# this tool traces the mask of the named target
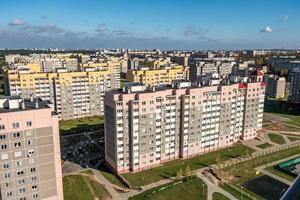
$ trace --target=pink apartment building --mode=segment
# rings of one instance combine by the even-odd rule
[[[241,140],[247,140],[255,138],[262,127],[264,99],[265,93],[265,85],[262,81],[262,75],[258,70],[249,77],[248,83],[220,84],[216,85],[204,86],[194,85],[189,82],[175,82],[172,86],[164,87],[150,88],[140,85],[133,85],[126,87],[121,91],[111,91],[106,94],[104,99],[105,109],[105,159],[115,172],[120,173],[131,171],[137,171],[159,165],[164,162],[180,158],[185,158],[219,149],[233,144]]]
[[[63,200],[62,172],[61,171],[60,146],[58,120],[58,115],[54,113],[48,101],[44,101],[37,99],[24,100],[18,97],[5,97],[0,99],[0,192],[0,199],[28,200],[35,199],[58,200]]]

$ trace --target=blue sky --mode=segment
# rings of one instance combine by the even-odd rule
[[[150,48],[171,49],[226,49],[269,48],[300,48],[300,0],[294,0],[183,0],[9,0],[1,2],[0,25],[0,47],[19,48],[47,48],[51,47],[66,48],[133,48],[146,49]]]

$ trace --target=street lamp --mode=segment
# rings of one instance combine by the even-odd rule
[[[286,189],[284,188],[283,188],[280,193],[280,199],[282,197]]]
[[[204,183],[202,183],[202,195],[203,199],[205,199],[204,194]]]
[[[241,200],[243,200],[243,186],[241,186],[242,191],[241,192]]]

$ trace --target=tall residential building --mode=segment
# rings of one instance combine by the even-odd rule
[[[289,94],[289,101],[293,103],[300,103],[300,69],[298,68],[294,68],[291,72],[291,78]]]
[[[171,62],[176,63],[179,65],[181,65],[187,67],[188,67],[189,61],[189,57],[187,56],[174,56],[172,57],[171,58]]]
[[[104,102],[105,106],[105,161],[118,173],[123,173],[129,171],[137,171],[152,167],[171,160],[179,158],[184,158],[211,151],[236,143],[239,140],[246,140],[255,138],[262,127],[265,85],[262,81],[262,75],[259,74],[250,76],[250,82],[225,85],[207,86],[193,85],[189,82],[174,82],[172,86],[153,88],[146,88],[146,86],[136,85],[126,87],[121,91],[111,91],[106,93]]]
[[[190,80],[193,81],[198,81],[201,77],[202,76],[208,76],[213,74],[217,74],[220,76],[218,77],[226,76],[232,73],[232,69],[235,62],[227,61],[206,60],[199,59],[201,60],[196,59],[192,59],[190,65]]]
[[[36,199],[59,200],[63,200],[63,191],[61,165],[60,145],[58,121],[58,115],[54,112],[48,101],[44,101],[37,99],[24,100],[19,97],[5,97],[0,99],[0,200],[10,199],[19,200]]]
[[[96,71],[96,68],[85,68],[85,71],[77,72],[58,71],[58,73],[21,73],[21,71],[9,70],[6,72],[4,80],[5,84],[5,91],[6,95],[15,96],[20,96],[24,98],[36,97],[51,101],[54,105],[55,111],[58,112],[62,119],[70,119],[103,114],[103,100],[104,92],[111,89],[115,89],[120,87],[120,68],[112,67]]]
[[[56,69],[63,68],[67,69],[69,71],[77,71],[78,67],[78,63],[77,58],[46,58],[41,60],[41,71],[46,72],[54,72]]]
[[[266,97],[274,98],[278,99],[280,98],[284,98],[285,96],[285,91],[286,81],[284,77],[280,77],[272,75],[268,75],[264,77],[266,84],[267,82],[266,91]]]
[[[188,67],[176,66],[169,66],[167,67],[161,67],[161,69],[151,69],[147,68],[138,70],[129,70],[126,75],[126,77],[127,81],[131,82],[135,82],[150,86],[162,85],[171,84],[173,80],[188,80],[189,78],[189,69]]]

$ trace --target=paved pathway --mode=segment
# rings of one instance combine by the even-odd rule
[[[121,200],[125,200],[132,196],[136,195],[145,191],[171,182],[171,179],[166,179],[147,185],[143,186],[143,191],[131,190],[127,193],[118,193],[115,189],[113,185],[107,180],[105,178],[99,171],[93,170],[96,180],[104,186],[112,196],[112,199]],[[236,198],[215,184],[202,174],[203,171],[209,168],[203,168],[195,171],[196,175],[203,180],[206,184],[208,188],[208,200],[212,200],[212,194],[215,192],[219,192],[227,197],[232,200],[238,200]],[[258,149],[250,155],[252,155],[250,159],[277,151],[283,150],[283,147],[287,147],[291,145],[299,145],[300,141],[289,142],[289,140],[285,140],[288,142],[282,145],[275,144],[277,145],[266,149]],[[247,160],[246,158],[235,158],[223,162],[222,167],[228,166]],[[288,184],[287,180],[281,180],[282,178],[277,176],[270,173],[270,176]],[[257,169],[266,174],[269,175],[269,173],[263,169],[267,166],[263,166]],[[266,130],[266,134],[270,132],[278,132],[280,131]],[[212,165],[209,167],[216,167],[216,165]]]
[[[196,175],[207,185],[207,200],[212,200],[212,196],[214,192],[217,192],[222,194],[231,200],[238,200],[238,199],[234,197],[234,196],[229,193],[225,191],[224,190],[213,183],[205,176],[200,172],[199,171]]]
[[[97,170],[92,170],[94,174],[95,179],[106,188],[106,189],[110,194],[111,195],[113,200],[121,200],[126,199],[126,198],[122,196],[122,193],[118,193],[114,188],[112,184]]]
[[[168,179],[164,179],[159,181],[143,186],[143,190],[142,191],[132,190],[129,192],[124,194],[124,197],[128,197],[125,199],[128,199],[130,197],[138,194],[153,188],[166,184],[171,182],[174,180]]]

